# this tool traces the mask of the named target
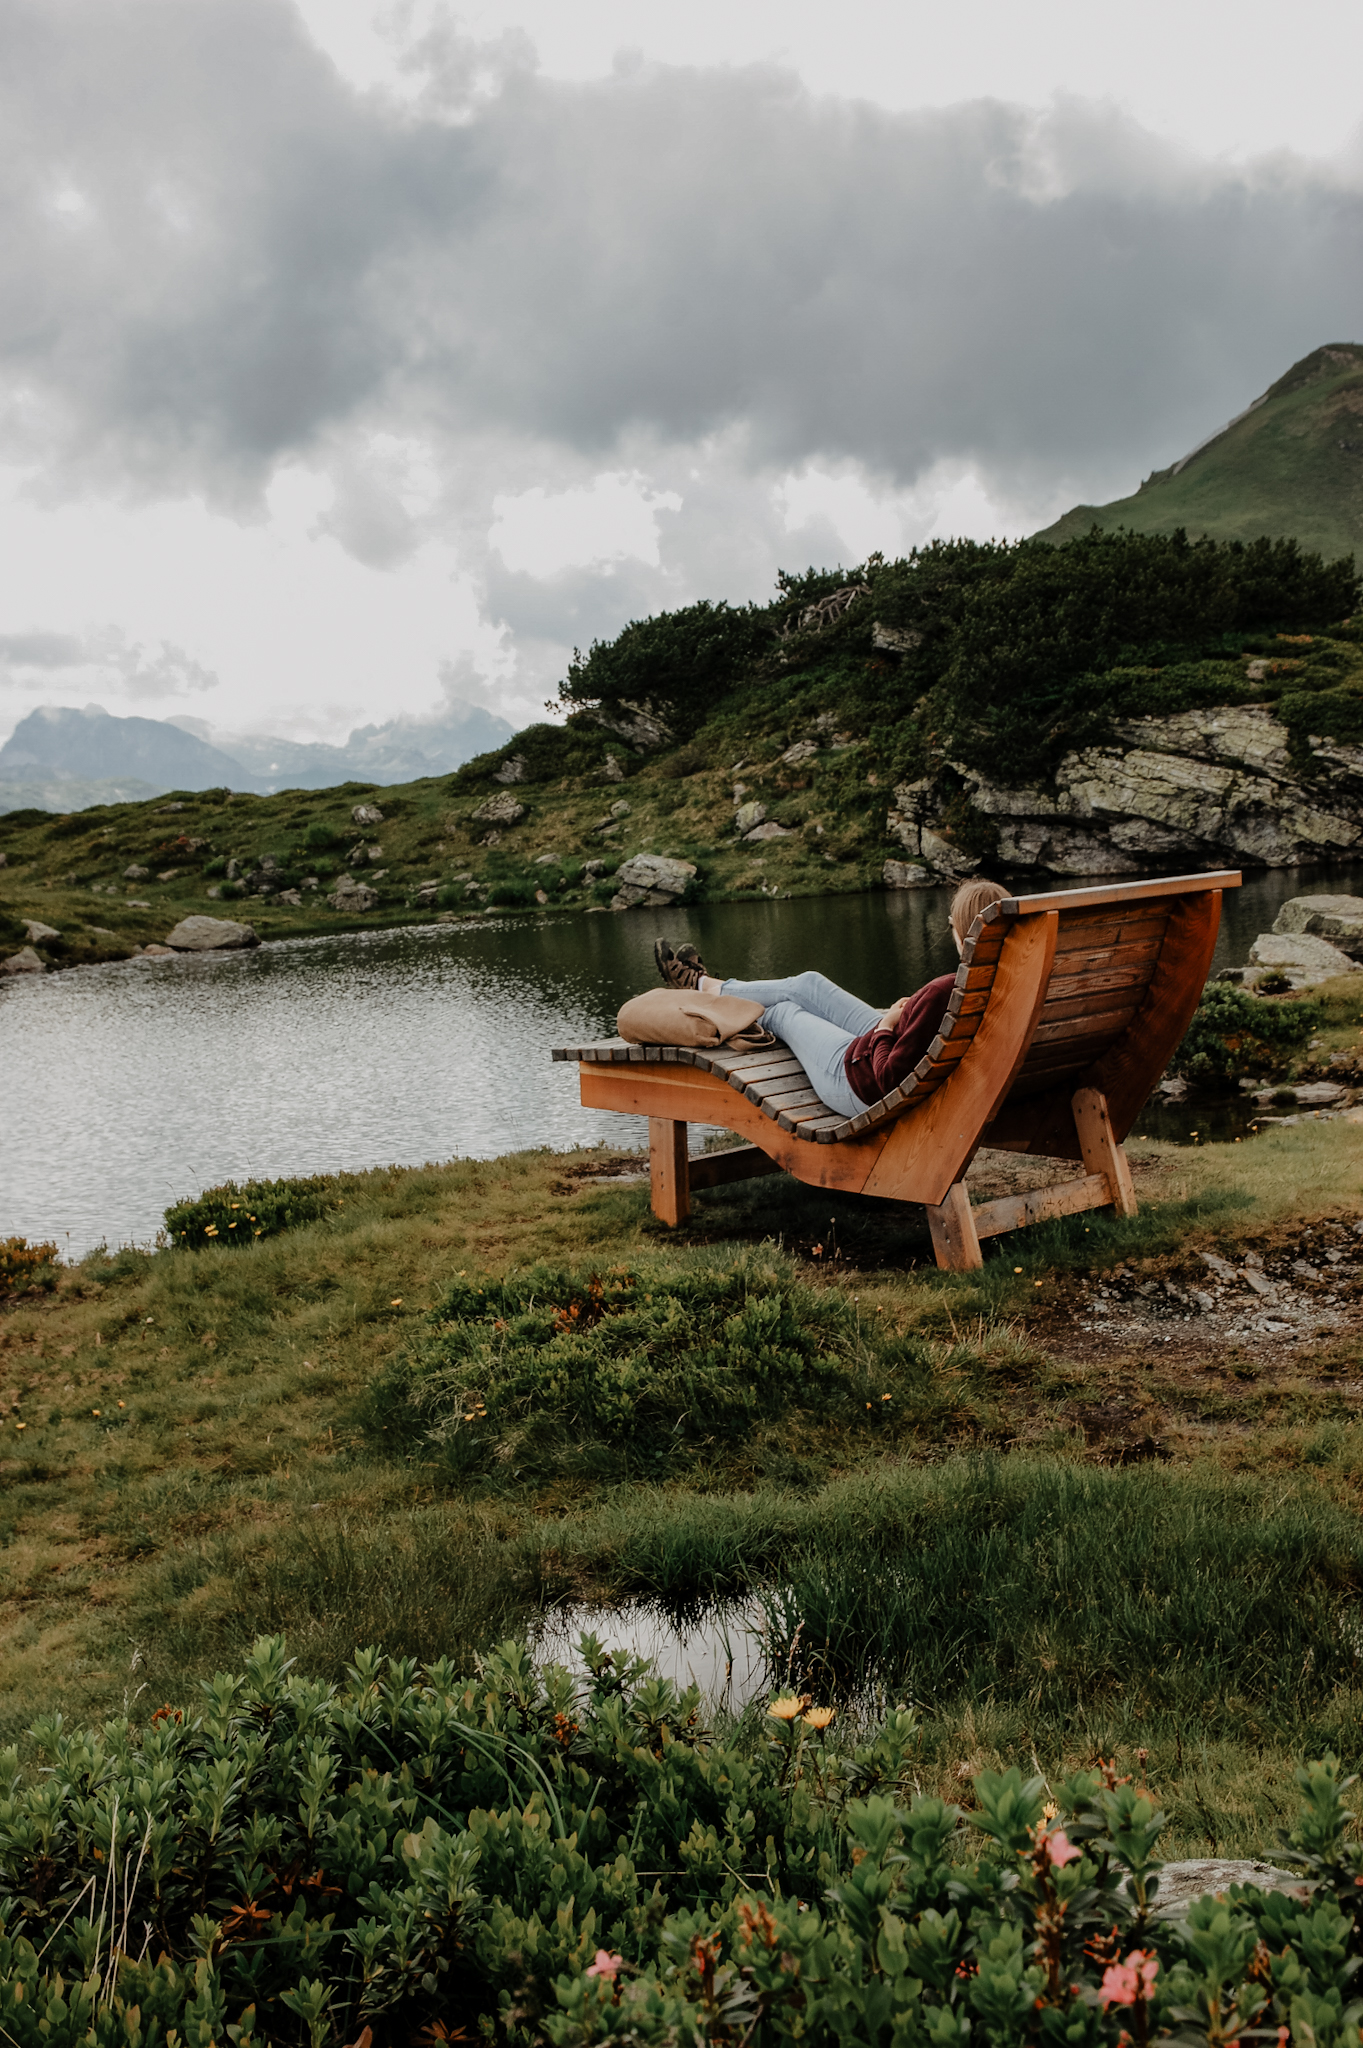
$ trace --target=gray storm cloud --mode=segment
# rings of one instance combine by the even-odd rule
[[[54,490],[97,484],[134,493],[195,489],[246,506],[277,462],[361,425],[432,436],[455,468],[461,438],[500,435],[604,462],[632,436],[676,447],[737,431],[753,472],[848,459],[905,484],[942,459],[972,461],[1007,491],[1073,478],[1077,489],[1178,454],[1318,342],[1359,335],[1363,195],[1337,171],[1280,158],[1243,169],[1197,164],[1105,109],[1063,105],[1044,117],[991,102],[914,115],[815,98],[782,71],[634,68],[595,83],[549,82],[503,50],[497,90],[472,90],[481,53],[453,38],[427,52],[426,92],[406,106],[349,88],[278,0],[0,0],[1,448],[36,465]],[[376,562],[406,545],[402,525],[363,506],[351,515]]]

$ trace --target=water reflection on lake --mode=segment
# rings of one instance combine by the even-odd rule
[[[300,940],[242,955],[136,962],[8,981],[0,989],[0,1063],[8,1081],[0,1201],[0,1233],[55,1238],[73,1254],[101,1241],[149,1240],[169,1202],[224,1179],[314,1172],[591,1142],[643,1143],[644,1124],[579,1105],[576,1068],[549,1062],[553,1044],[609,1034],[620,1002],[653,983],[653,938],[690,939],[716,971],[752,978],[816,967],[875,1002],[886,1002],[955,964],[945,920],[949,891],[934,890],[595,915],[553,914]],[[1286,897],[1315,890],[1355,891],[1363,876],[1359,869],[1274,871],[1229,897],[1216,965],[1239,964]]]
[[[576,1646],[584,1633],[593,1633],[618,1662],[634,1657],[649,1659],[655,1676],[668,1679],[683,1688],[695,1683],[709,1705],[738,1713],[768,1687],[767,1624],[763,1605],[756,1595],[744,1600],[727,1601],[690,1621],[679,1620],[655,1604],[629,1600],[611,1608],[576,1605],[548,1610],[541,1623],[534,1644],[537,1662],[562,1664],[581,1679],[587,1670]]]

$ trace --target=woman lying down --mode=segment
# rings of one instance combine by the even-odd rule
[[[895,1088],[910,1075],[940,1030],[954,983],[952,973],[935,978],[914,994],[901,997],[882,1013],[813,970],[768,982],[725,979],[709,974],[693,946],[672,947],[660,938],[653,949],[661,978],[670,987],[761,1002],[763,1028],[785,1043],[800,1062],[817,1094],[834,1113],[852,1118]],[[991,903],[1007,898],[1008,892],[995,882],[979,879],[964,883],[953,897],[949,914],[951,931],[959,954],[976,916]]]

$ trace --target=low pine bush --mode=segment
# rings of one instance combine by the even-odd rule
[[[666,1460],[703,1441],[743,1436],[759,1421],[793,1406],[817,1410],[849,1395],[840,1363],[856,1350],[858,1338],[855,1310],[840,1294],[798,1283],[788,1262],[766,1248],[734,1258],[577,1271],[542,1266],[500,1281],[459,1279],[432,1314],[430,1335],[389,1373],[377,1391],[385,1425],[417,1433],[465,1472],[510,1459],[518,1470],[554,1468],[595,1444],[632,1465]]]
[[[165,1211],[165,1227],[175,1243],[198,1249],[206,1245],[249,1244],[260,1238],[319,1218],[335,1205],[336,1184],[325,1175],[301,1178],[226,1183],[209,1189],[195,1199],[187,1198]]]
[[[1308,1895],[1238,1886],[1195,1902],[1183,1920],[1159,1914],[1161,1810],[1152,1791],[1099,1762],[1051,1788],[1015,1769],[975,1775],[969,1810],[935,1797],[909,1798],[917,1726],[908,1711],[893,1711],[867,1740],[837,1741],[832,1711],[788,1691],[728,1735],[707,1727],[700,1699],[581,1638],[582,1680],[506,1642],[470,1676],[359,1651],[340,1689],[297,1677],[281,1638],[260,1638],[240,1671],[202,1683],[198,1706],[84,1731],[53,1716],[31,1729],[32,1764],[0,1752],[0,2033],[11,2048],[254,2048],[505,2040],[513,2048],[640,2044],[638,2048],[919,2048],[1069,2048],[1259,2041],[1356,2048],[1360,2011],[1353,1984],[1363,1940],[1363,1846],[1353,1834],[1347,1779],[1332,1755],[1298,1770],[1304,1810],[1278,1854],[1314,1887]]]
[[[1321,1025],[1323,1012],[1312,1002],[1281,1003],[1260,999],[1229,983],[1211,981],[1205,989],[1191,1025],[1171,1063],[1172,1072],[1205,1085],[1232,1085],[1242,1076],[1276,1074],[1284,1069],[1291,1055]]]

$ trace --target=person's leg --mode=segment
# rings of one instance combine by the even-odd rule
[[[855,1116],[866,1107],[846,1080],[845,1053],[855,1034],[811,1012],[795,1000],[783,1000],[767,1006],[762,1017],[763,1026],[786,1045],[802,1065],[820,1099],[838,1115]],[[733,992],[727,983],[725,993]]]
[[[765,1010],[778,1003],[795,1003],[816,1018],[837,1026],[850,1036],[857,1036],[873,1028],[884,1013],[849,993],[815,970],[771,981],[724,980],[721,985],[721,993],[762,1002]]]

